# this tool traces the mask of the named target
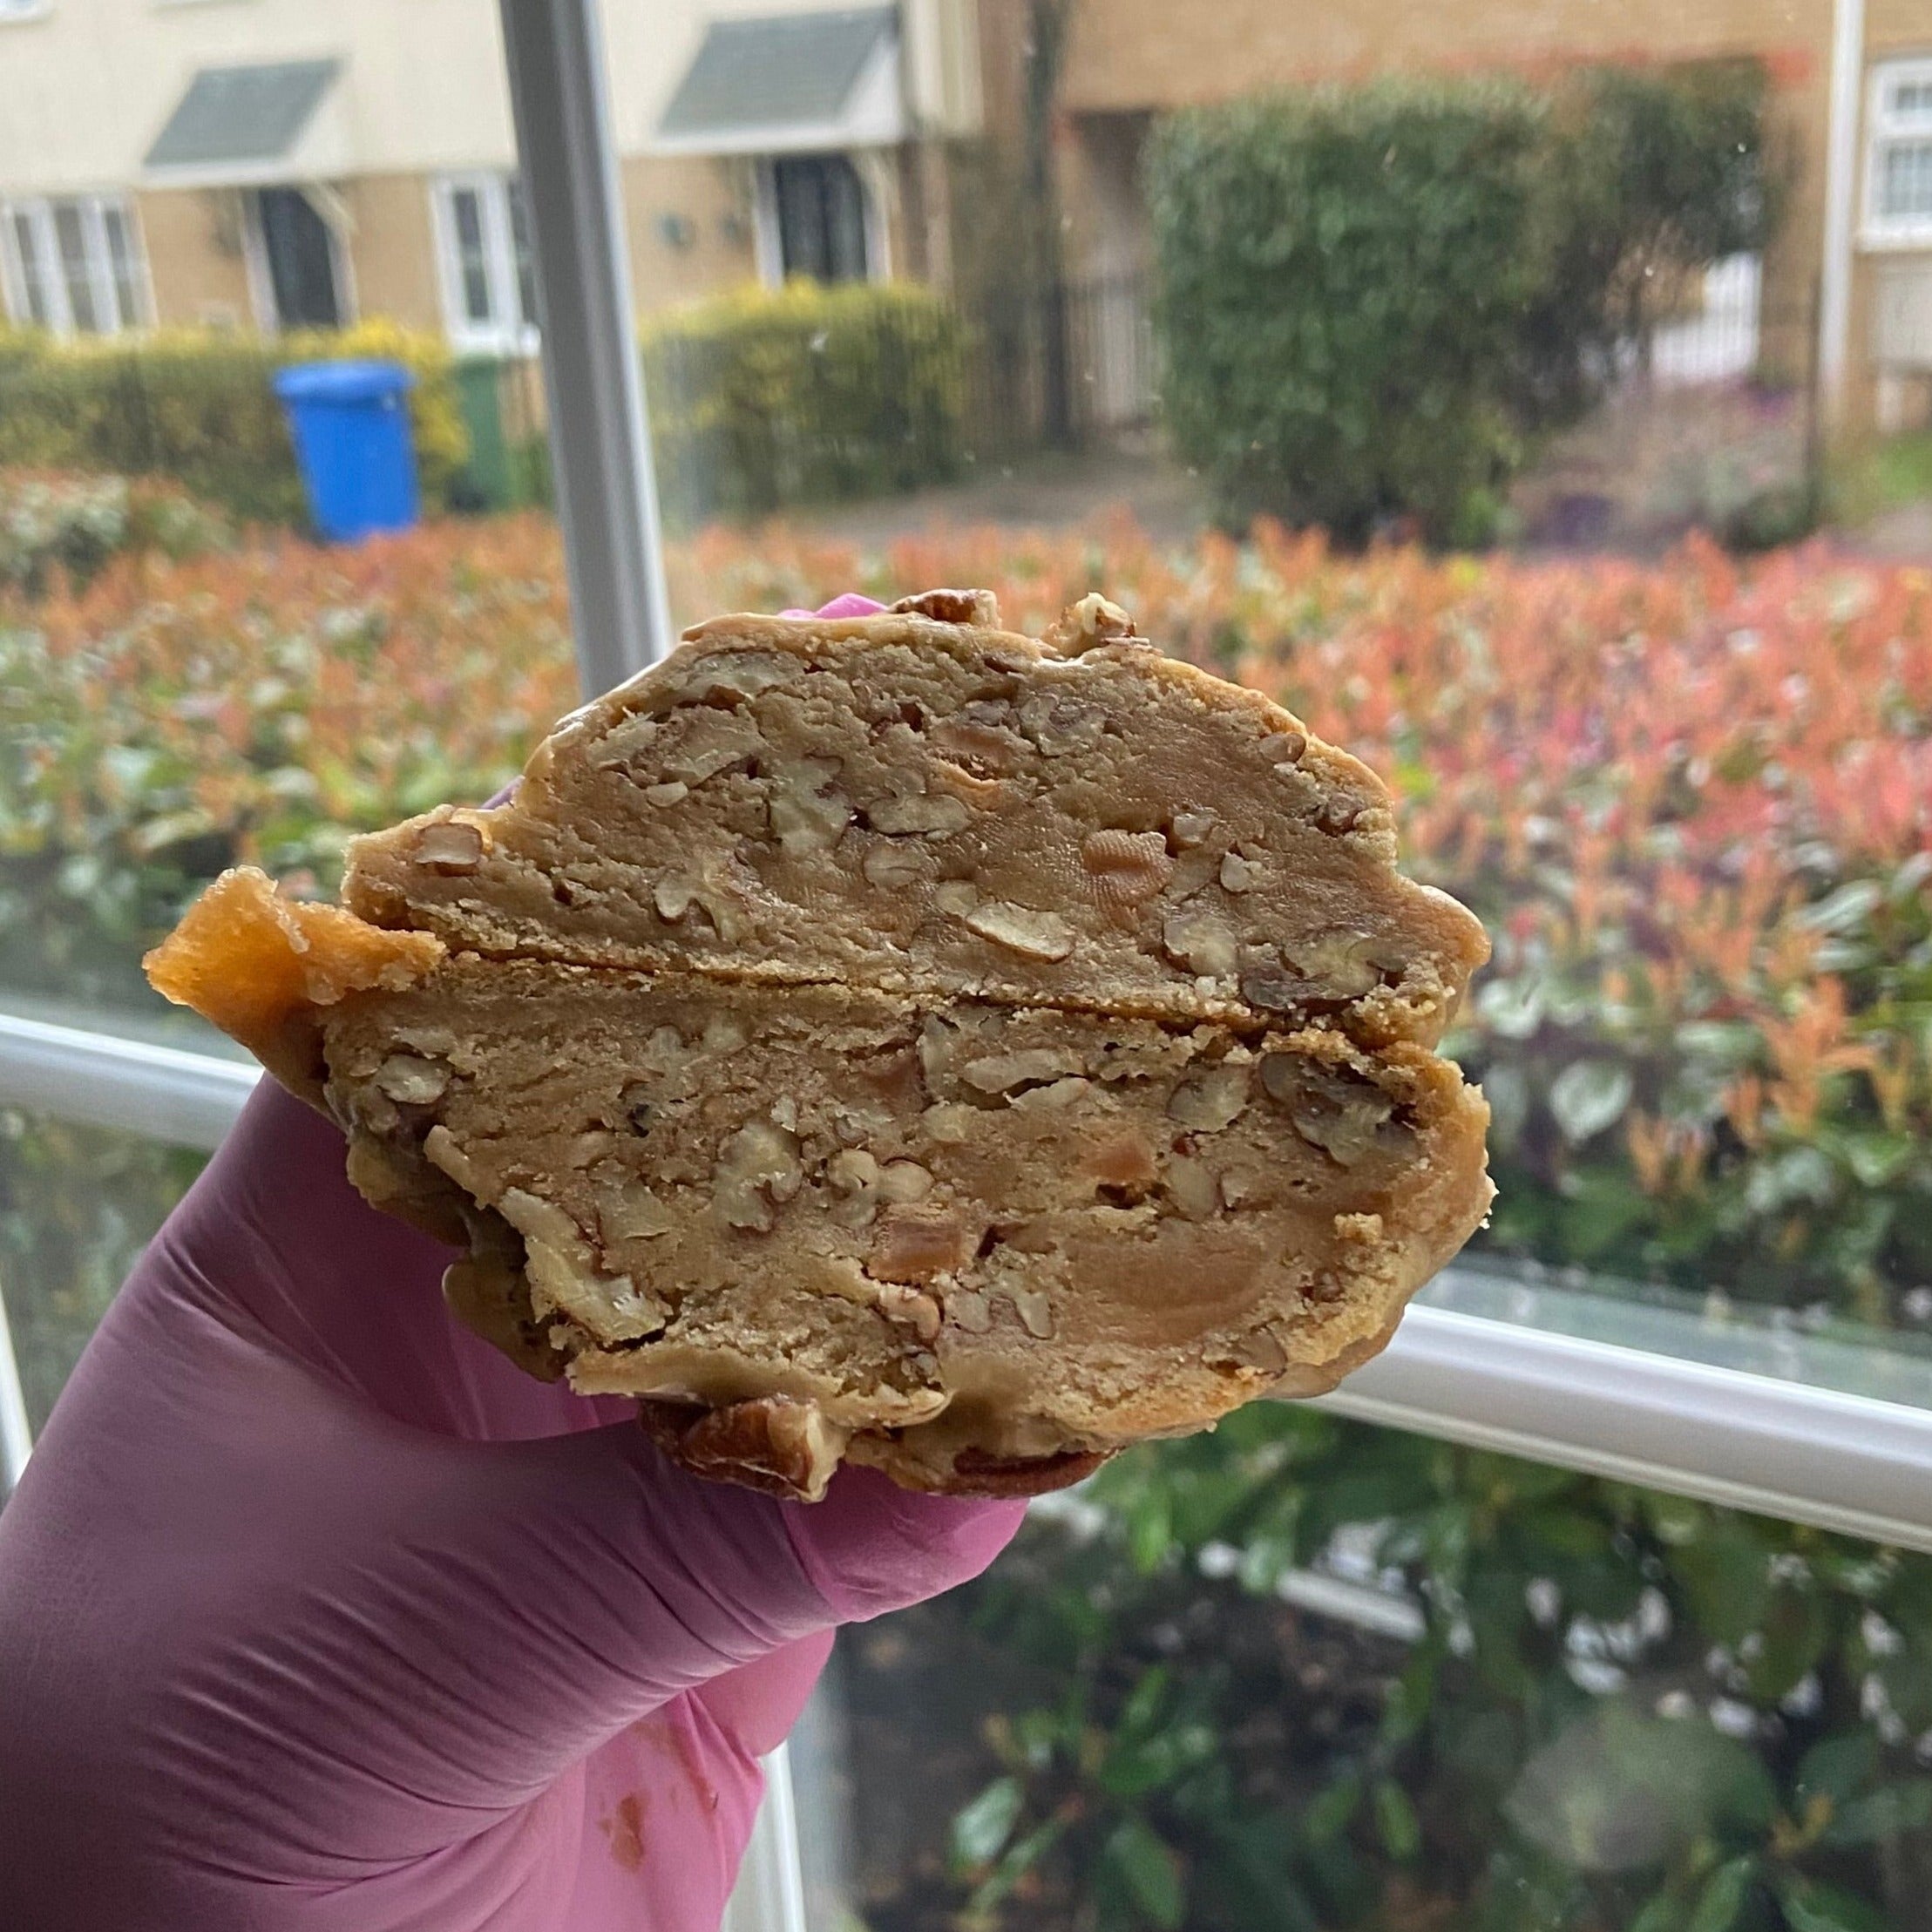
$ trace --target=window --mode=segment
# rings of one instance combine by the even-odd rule
[[[301,485],[260,390],[196,422],[159,483],[220,506],[207,554],[100,569],[102,552],[143,539],[121,466],[169,430],[119,355],[67,355],[114,372],[80,480],[1,476],[49,561],[0,557],[0,1468],[47,1407],[122,1271],[246,1093],[253,1071],[145,1001],[137,960],[188,893],[238,856],[327,893],[348,832],[497,782],[578,692],[613,683],[661,642],[661,550],[678,617],[985,583],[1031,632],[1089,587],[1119,598],[1163,648],[1265,690],[1393,780],[1405,864],[1478,906],[1497,944],[1452,1045],[1493,1103],[1495,1223],[1409,1310],[1390,1350],[1317,1404],[1256,1404],[1210,1435],[1141,1449],[1037,1519],[983,1590],[842,1637],[847,1750],[807,1784],[852,1793],[854,1873],[837,1906],[880,1932],[960,1919],[1000,1932],[1481,1926],[1482,1932],[1807,1932],[1922,1920],[1932,1786],[1932,617],[1916,567],[1780,538],[1818,505],[1807,401],[1819,200],[1787,197],[1783,235],[1756,234],[1751,180],[1699,224],[1711,260],[1618,257],[1586,352],[1558,359],[1519,317],[1500,393],[1437,418],[1529,261],[1471,274],[1479,227],[1428,203],[1433,149],[1402,129],[1352,155],[1350,205],[1299,211],[1241,119],[1281,87],[1349,81],[1369,0],[1305,11],[1285,39],[1278,0],[1198,0],[1201,33],[1077,30],[1047,75],[956,6],[858,9],[826,7],[762,96],[736,54],[722,67],[713,151],[619,155],[629,223],[604,221],[580,70],[518,174],[492,91],[453,87],[387,180],[322,109],[295,159],[247,162],[171,202],[0,184],[6,308],[53,338],[157,320],[185,328],[216,314],[291,326],[364,313],[437,331],[475,363],[423,377],[422,485],[435,526],[355,561],[302,540]],[[1881,246],[1932,247],[1932,54],[1877,67],[1835,153],[1838,214]],[[681,55],[641,9],[606,5],[620,130],[644,127]],[[1789,21],[1764,30],[1768,110],[1821,181],[1825,144],[1782,57]],[[1688,0],[1630,85],[1657,84],[1750,11]],[[1527,56],[1541,74],[1594,73],[1577,10],[1537,10]],[[642,363],[671,538],[659,545],[626,384]],[[528,43],[593,0],[505,13],[523,88],[557,74]],[[532,404],[539,308],[529,210],[574,217],[543,239],[550,389]],[[352,71],[398,64],[414,10],[394,10]],[[1481,188],[1502,228],[1529,189],[1514,161]],[[635,284],[601,237],[666,235]],[[473,8],[418,26],[430,37],[497,29]],[[1422,67],[1398,12],[1379,49]],[[937,15],[975,44],[949,52],[922,39]],[[0,129],[27,97],[0,61]],[[1430,60],[1473,28],[1429,19]],[[9,1410],[6,1317],[26,1386]],[[1653,330],[1644,371],[1613,348]],[[566,505],[567,544],[530,504]]]
[[[480,173],[444,177],[434,183],[432,199],[446,325],[451,342],[460,349],[483,352],[531,354],[535,349],[539,317],[524,200],[516,179],[504,174]]]
[[[147,319],[146,277],[134,215],[123,200],[111,195],[13,201],[6,209],[3,261],[8,310],[15,323],[47,329],[58,335],[105,335],[142,326]]]
[[[767,163],[760,172],[761,209],[772,244],[767,251],[781,280],[802,275],[825,283],[867,280],[873,273],[867,195],[858,169],[848,156],[834,154],[783,157]]]
[[[0,0],[0,24],[30,20],[44,17],[50,10],[50,0]]]
[[[297,187],[263,188],[252,194],[254,235],[259,252],[260,274],[268,297],[265,319],[280,330],[339,327],[347,317],[336,236],[309,193]]]
[[[1882,64],[1874,72],[1871,93],[1865,229],[1867,241],[1877,244],[1932,245],[1932,60]]]

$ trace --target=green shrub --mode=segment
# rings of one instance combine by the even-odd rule
[[[1775,220],[1780,180],[1767,153],[1762,69],[1736,62],[1703,64],[1666,74],[1591,70],[1547,96],[1496,80],[1389,83],[1287,95],[1183,112],[1160,125],[1149,149],[1148,186],[1156,236],[1156,313],[1166,346],[1165,401],[1176,446],[1207,475],[1224,519],[1241,525],[1262,512],[1358,543],[1389,519],[1411,520],[1436,543],[1480,543],[1495,528],[1504,484],[1537,428],[1576,415],[1610,378],[1624,344],[1641,343],[1666,311],[1657,291],[1685,288],[1713,260],[1763,245]]]
[[[273,339],[200,331],[169,331],[143,337],[58,342],[23,332],[0,345],[0,465],[170,478],[239,519],[301,525],[307,514],[282,410],[271,388],[274,373],[292,362],[376,356],[402,361],[418,378],[410,401],[424,506],[440,511],[468,451],[449,352],[440,338],[376,320],[336,332],[314,331]]]
[[[951,1769],[951,1872],[941,1877],[937,1843],[903,1850],[874,1932],[947,1923],[986,1932],[1818,1932],[1922,1927],[1932,1786],[1917,1739],[1932,1718],[1932,1561],[1625,1485],[1355,1423],[1296,1404],[1257,1404],[1207,1436],[1135,1450],[1101,1473],[1065,1523],[1036,1521],[985,1580],[919,1611],[895,1632],[899,1657],[933,1658],[974,1686],[978,1738],[919,1732],[918,1759]],[[1298,1612],[1277,1593],[1291,1569],[1319,1563],[1340,1532],[1359,1575],[1400,1590],[1420,1629],[1412,1638]],[[864,1637],[851,1645],[860,1709],[877,1697]],[[898,1685],[899,1708],[929,1708],[918,1685]]]
[[[195,1151],[164,1145],[132,1132],[70,1124],[10,1108],[0,1108],[0,1282],[31,1425],[37,1432],[85,1346],[144,1246],[199,1171],[205,1158]]]
[[[0,583],[37,596],[47,590],[57,570],[73,586],[85,586],[114,555],[155,552],[180,559],[227,546],[231,535],[222,519],[173,485],[113,476],[77,476],[37,471],[0,471]]]
[[[1210,478],[1223,513],[1237,520],[1262,509],[1360,542],[1384,517],[1412,513],[1435,539],[1482,536],[1467,525],[1514,460],[1514,437],[1506,405],[1520,310],[1536,283],[1532,173],[1542,139],[1543,110],[1525,91],[1497,84],[1450,86],[1387,84],[1354,92],[1328,91],[1185,112],[1162,125],[1153,141],[1148,177],[1157,249],[1159,320],[1169,348],[1165,401],[1176,447]]]
[[[827,288],[800,281],[775,292],[749,287],[653,321],[644,333],[646,378],[661,496],[671,520],[682,524],[717,516],[742,518],[796,505],[906,491],[955,476],[961,463],[965,349],[961,323],[945,299],[920,286],[849,284]]]
[[[1766,129],[1767,76],[1755,60],[1718,60],[1688,64],[1665,72],[1621,68],[1591,69],[1575,78],[1556,98],[1546,156],[1538,175],[1546,250],[1540,285],[1522,318],[1519,405],[1530,421],[1562,421],[1589,405],[1619,343],[1643,346],[1656,322],[1665,318],[1669,292],[1693,284],[1701,268],[1732,254],[1763,249],[1774,228],[1784,197],[1785,173]]]

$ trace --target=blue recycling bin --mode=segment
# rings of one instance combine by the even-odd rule
[[[373,360],[312,363],[280,370],[274,378],[275,390],[285,410],[314,524],[326,540],[351,543],[372,532],[410,528],[420,519],[420,496],[406,396],[416,379],[400,364]]]

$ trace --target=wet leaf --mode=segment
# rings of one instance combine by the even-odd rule
[[[1421,1847],[1421,1829],[1413,1804],[1404,1787],[1392,1778],[1379,1779],[1373,1791],[1373,1807],[1379,1837],[1391,1858],[1405,1861],[1414,1857]]]
[[[1862,1900],[1834,1886],[1793,1874],[1779,1882],[1779,1896],[1790,1932],[1889,1932],[1894,1921]]]
[[[1623,1064],[1600,1060],[1573,1061],[1556,1076],[1549,1091],[1549,1106],[1561,1132],[1572,1145],[1581,1145],[1610,1127],[1622,1116],[1632,1098],[1633,1084],[1630,1070]]]
[[[985,1865],[996,1858],[1007,1844],[1024,1804],[1024,1793],[1018,1779],[1008,1776],[993,1780],[953,1817],[951,1833],[951,1855],[955,1870],[968,1869]]]
[[[1909,1838],[1932,1825],[1932,1779],[1921,1778],[1883,1787],[1841,1804],[1824,1835],[1826,1842],[1840,1845],[1877,1843]]]
[[[1184,1911],[1185,1894],[1180,1862],[1176,1854],[1144,1820],[1132,1816],[1122,1822],[1108,1838],[1102,1853],[1102,1861],[1118,1875],[1127,1892],[1154,1925],[1169,1932],[1180,1924]]]
[[[1728,1932],[1739,1918],[1752,1883],[1757,1861],[1750,1857],[1739,1857],[1718,1868],[1705,1884],[1686,1922],[1685,1932]]]

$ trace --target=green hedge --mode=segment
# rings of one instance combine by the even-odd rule
[[[37,597],[51,588],[57,572],[75,587],[86,585],[115,555],[153,552],[180,559],[228,546],[233,534],[223,519],[171,483],[57,472],[0,471],[0,585]]]
[[[776,292],[748,287],[647,322],[641,335],[661,496],[673,523],[763,515],[785,507],[904,491],[957,476],[963,460],[966,331],[954,309],[932,291],[913,284],[820,286],[802,281]],[[527,369],[490,370],[458,371],[442,340],[376,321],[342,332],[263,339],[201,332],[167,332],[134,341],[59,344],[25,332],[0,337],[0,466],[170,478],[239,519],[300,525],[306,511],[272,374],[288,361],[381,355],[404,362],[418,377],[410,403],[425,508],[432,513],[546,498],[548,464],[540,436],[514,435],[514,446],[493,452],[500,476],[471,473],[472,423],[505,436],[505,385],[534,378]]]
[[[441,511],[469,451],[449,353],[440,338],[376,321],[337,332],[309,332],[273,339],[203,331],[168,331],[139,338],[60,342],[25,331],[0,341],[0,466],[167,477],[241,519],[301,525],[306,512],[284,417],[272,388],[274,372],[291,362],[377,356],[403,362],[418,378],[410,401],[424,505]]]
[[[1505,485],[1536,429],[1578,412],[1606,381],[1612,351],[1661,320],[1657,291],[1683,287],[1712,260],[1762,244],[1776,216],[1778,175],[1766,154],[1764,74],[1752,63],[1708,63],[1667,75],[1597,70],[1548,95],[1506,80],[1403,81],[1285,95],[1181,112],[1156,128],[1147,160],[1169,418],[1178,451],[1204,472],[1230,525],[1264,512],[1359,543],[1390,519],[1409,519],[1435,542],[1481,542],[1495,530]]]
[[[1518,315],[1536,284],[1533,173],[1542,139],[1542,111],[1526,92],[1498,84],[1447,86],[1401,84],[1247,103],[1180,116],[1156,132],[1149,170],[1159,273],[1158,308],[1168,345],[1168,416],[1178,449],[1206,472],[1229,514],[1264,508],[1359,542],[1383,514],[1412,511],[1437,538],[1481,535],[1463,526],[1515,458],[1507,396]]]
[[[904,491],[956,476],[962,463],[966,343],[961,321],[941,296],[914,284],[820,286],[798,281],[776,292],[749,288],[673,313],[647,325],[643,337],[647,383],[661,499],[671,521],[685,525],[711,517],[749,518],[794,505]]]

